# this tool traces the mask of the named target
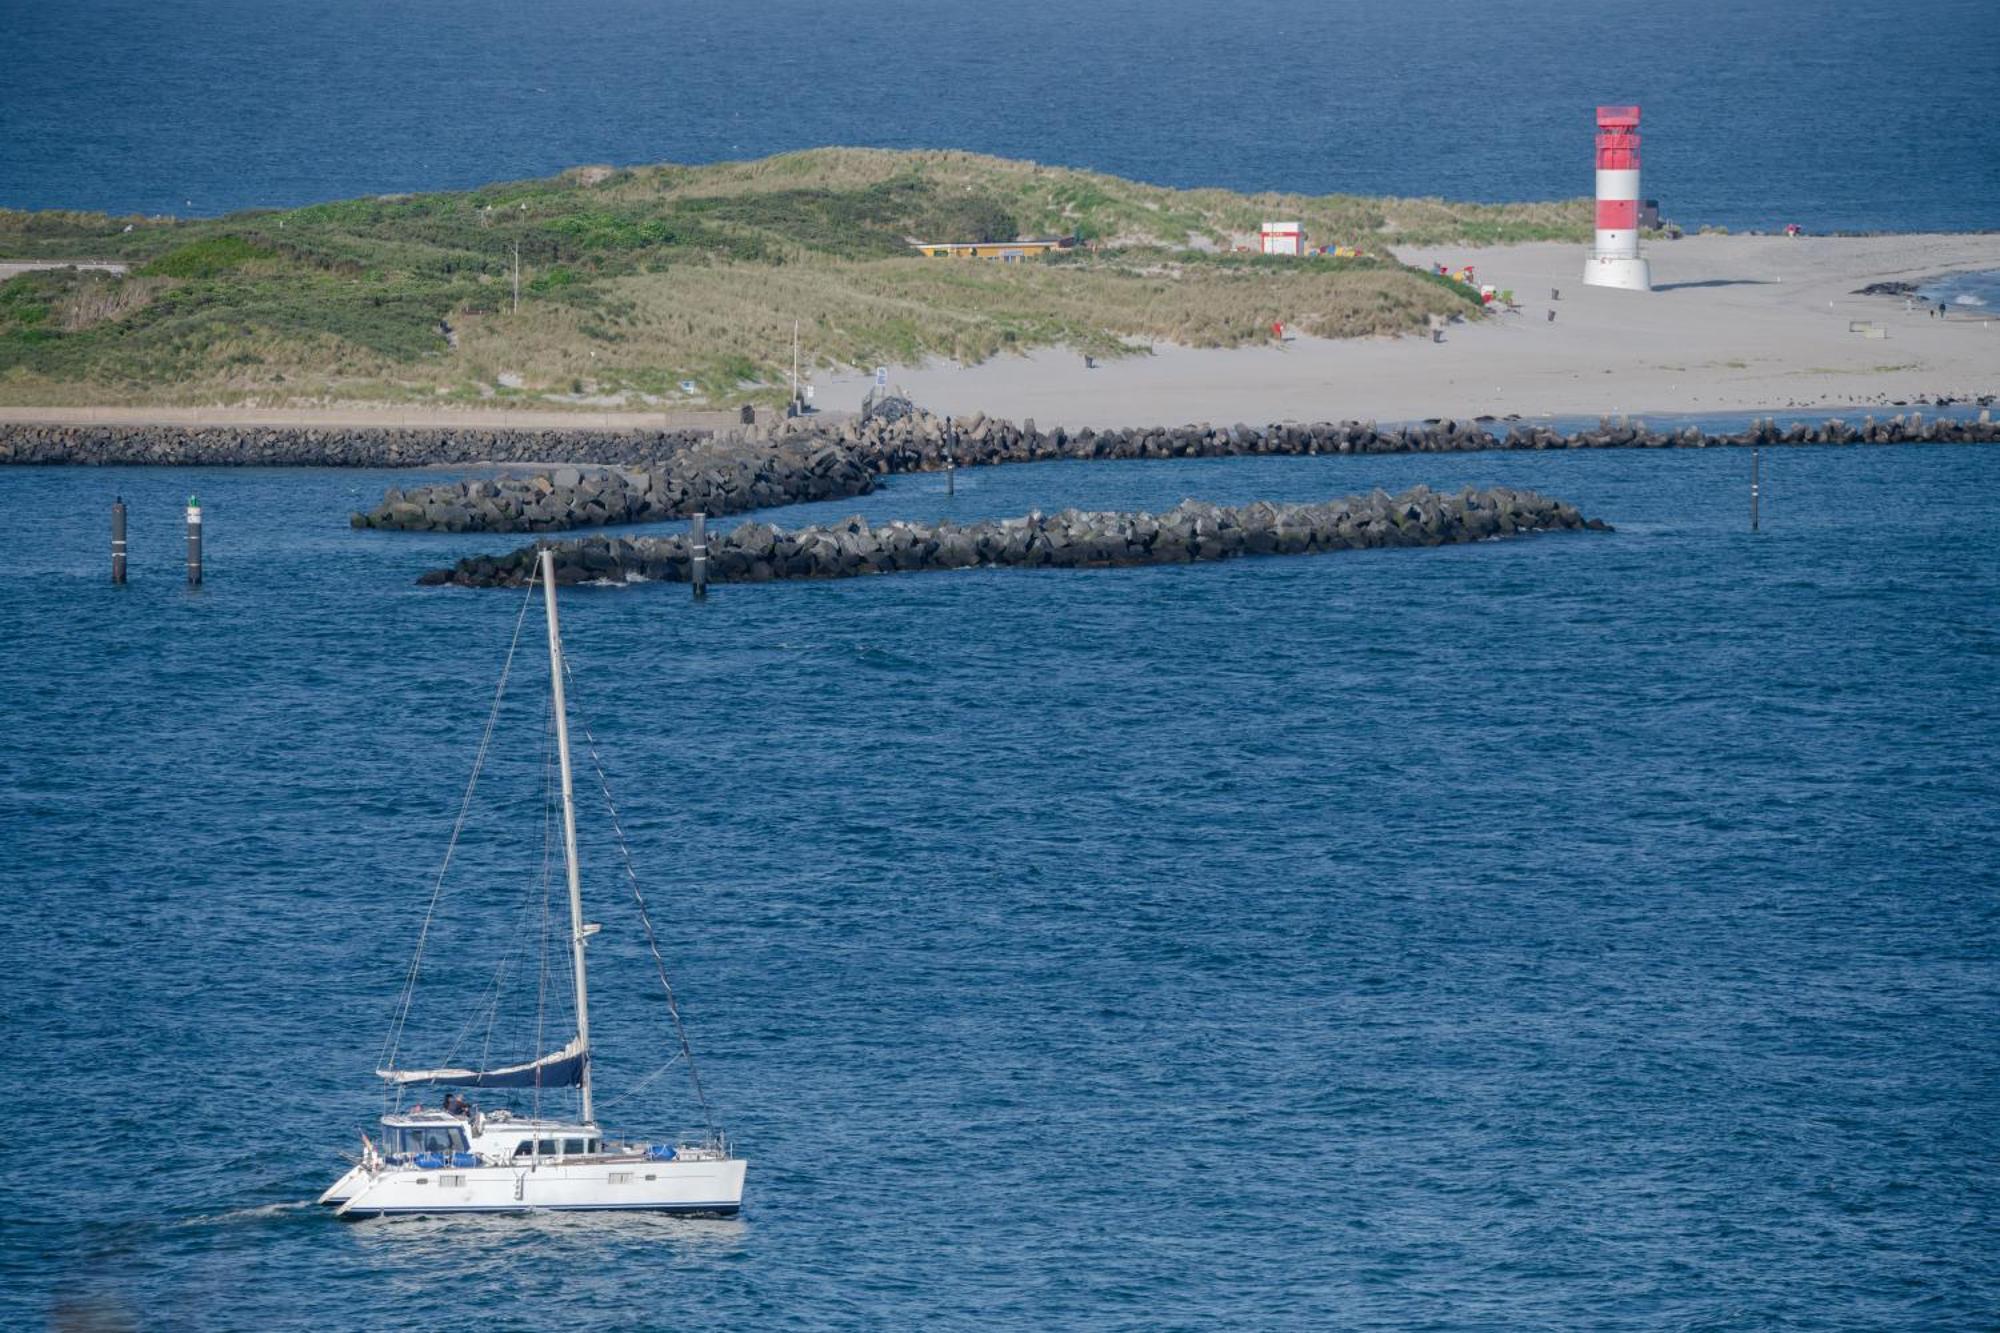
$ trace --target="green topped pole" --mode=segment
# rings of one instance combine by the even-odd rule
[[[202,528],[202,515],[198,497],[190,494],[186,510],[187,524],[187,576],[189,587],[199,587],[203,581]]]

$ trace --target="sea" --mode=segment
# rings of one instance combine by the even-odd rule
[[[1055,463],[890,478],[875,495],[755,515],[779,523],[1321,498],[1409,486],[1528,486],[1572,501],[1615,533],[1139,570],[968,572],[749,586],[577,587],[562,599],[575,707],[599,1118],[618,1137],[726,1134],[751,1165],[738,1218],[576,1216],[340,1223],[312,1204],[386,1107],[376,1070],[423,934],[401,1063],[516,1056],[566,1032],[538,609],[520,592],[418,588],[421,572],[516,539],[351,530],[386,488],[461,472],[0,468],[10,582],[0,605],[0,1001],[13,1067],[0,1200],[0,1328],[1983,1329],[2000,1303],[2000,450],[1905,446],[1762,450],[1757,532],[1742,449]],[[715,161],[829,143],[964,148],[1191,186],[1523,200],[1588,194],[1592,105],[1643,106],[1647,193],[1686,225],[1895,231],[2000,227],[2000,126],[1979,61],[2000,36],[1991,0],[1465,4],[1378,0],[1261,9],[1149,0],[993,5],[303,0],[0,0],[0,206],[193,215],[541,175],[583,162]],[[709,1105],[695,1100],[634,898],[647,903]],[[108,582],[112,499],[131,510],[131,582]],[[1925,286],[1955,308],[2000,302],[1992,274]],[[204,510],[205,583],[185,585],[183,509]]]
[[[1991,1329],[2000,1300],[2000,547],[2000,449],[1906,446],[1762,450],[1759,531],[1750,527],[1751,454],[1744,449],[1046,463],[891,478],[874,495],[758,515],[781,523],[1324,498],[1384,488],[1513,485],[1565,497],[1616,532],[1116,571],[993,570],[761,585],[575,587],[561,599],[574,708],[599,1116],[611,1134],[664,1139],[718,1125],[750,1166],[736,1219],[582,1215],[339,1222],[312,1203],[385,1108],[377,1068],[421,929],[430,931],[399,1062],[511,1057],[566,1035],[561,880],[549,861],[543,613],[522,591],[418,588],[421,572],[515,538],[353,531],[347,515],[430,473],[337,470],[12,468],[0,473],[0,528],[13,535],[0,623],[0,1000],[14,1066],[0,1207],[0,1326],[98,1328]],[[611,822],[613,809],[660,943],[710,1107],[695,1103]],[[131,582],[108,581],[108,508],[130,508]],[[183,504],[203,508],[205,583],[185,585]],[[491,739],[448,872],[439,873],[491,717]]]
[[[1590,195],[1594,106],[1638,104],[1644,116],[1644,193],[1685,226],[1810,230],[1974,230],[2000,228],[2000,117],[1992,114],[1991,53],[2000,49],[2000,8],[1990,0],[1794,0],[1786,5],[1654,0],[1336,0],[1262,8],[1194,0],[932,0],[918,7],[889,0],[682,0],[169,0],[0,0],[0,206],[189,215],[542,176],[582,163],[708,162],[830,144],[963,149],[1104,171],[1168,185],[1518,201]]]

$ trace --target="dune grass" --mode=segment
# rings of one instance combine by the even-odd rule
[[[0,211],[0,259],[116,259],[132,266],[125,276],[57,269],[0,283],[0,402],[170,403],[518,399],[549,404],[638,395],[723,402],[778,396],[796,318],[815,365],[866,365],[942,355],[968,360],[1058,343],[1109,355],[1155,340],[1221,347],[1268,338],[1271,322],[1330,337],[1420,329],[1430,315],[1472,311],[1466,292],[1383,258],[1276,260],[1226,253],[1271,215],[1302,219],[1314,242],[1354,244],[1379,257],[1389,244],[1489,243],[1588,236],[1588,203],[1509,205],[1169,190],[1095,174],[962,154],[832,149],[702,167],[579,168],[556,177],[461,192],[364,199],[197,221]],[[909,240],[1006,240],[1033,234],[1082,235],[1090,250],[1022,264],[921,258]],[[518,249],[522,296],[513,309],[513,270]]]

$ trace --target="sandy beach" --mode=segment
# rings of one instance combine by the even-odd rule
[[[1918,281],[1954,272],[2000,269],[2000,233],[1829,238],[1699,236],[1649,245],[1656,290],[1646,294],[1583,287],[1582,249],[1570,244],[1412,250],[1399,256],[1412,264],[1475,264],[1480,280],[1515,292],[1520,309],[1448,328],[1441,344],[1422,337],[1336,341],[1308,338],[1238,349],[1197,349],[1168,345],[1086,369],[1079,354],[1054,348],[969,366],[940,361],[892,370],[891,381],[928,409],[954,415],[986,414],[1072,427],[1247,421],[1425,418],[1852,408],[1946,396],[1963,399],[2000,391],[2000,321],[1972,306],[1941,320],[1897,297],[1857,295],[1871,283]],[[0,422],[336,427],[357,426],[650,429],[729,426],[734,413],[694,410],[451,409],[416,405],[338,404],[311,408],[0,407]],[[873,377],[856,370],[817,377],[817,405],[830,416],[857,408]],[[1858,320],[1875,324],[1884,337],[1851,331]]]
[[[2000,390],[2000,322],[1966,310],[1941,321],[1894,298],[1855,296],[1862,286],[2000,267],[2000,234],[1847,238],[1699,236],[1648,246],[1656,291],[1638,294],[1582,286],[1583,249],[1569,243],[1409,251],[1398,256],[1411,264],[1475,264],[1480,280],[1515,292],[1520,310],[1448,329],[1441,345],[1420,337],[1339,341],[1298,338],[1284,344],[1224,350],[1165,347],[1086,370],[1074,353],[1050,349],[966,368],[948,362],[895,370],[891,379],[929,409],[956,415],[976,412],[1074,427],[1300,419],[1402,420],[1438,416],[1652,413],[1859,406],[1942,395],[1962,398]],[[820,403],[843,407],[866,391],[866,375],[821,379]],[[1849,331],[1851,321],[1871,321],[1887,330],[1881,339]]]

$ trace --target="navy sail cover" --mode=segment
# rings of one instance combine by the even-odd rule
[[[573,1040],[562,1049],[534,1061],[493,1069],[476,1071],[462,1068],[446,1068],[415,1070],[377,1070],[379,1077],[398,1085],[418,1083],[452,1086],[497,1088],[572,1087],[581,1085],[587,1054],[579,1038]]]

